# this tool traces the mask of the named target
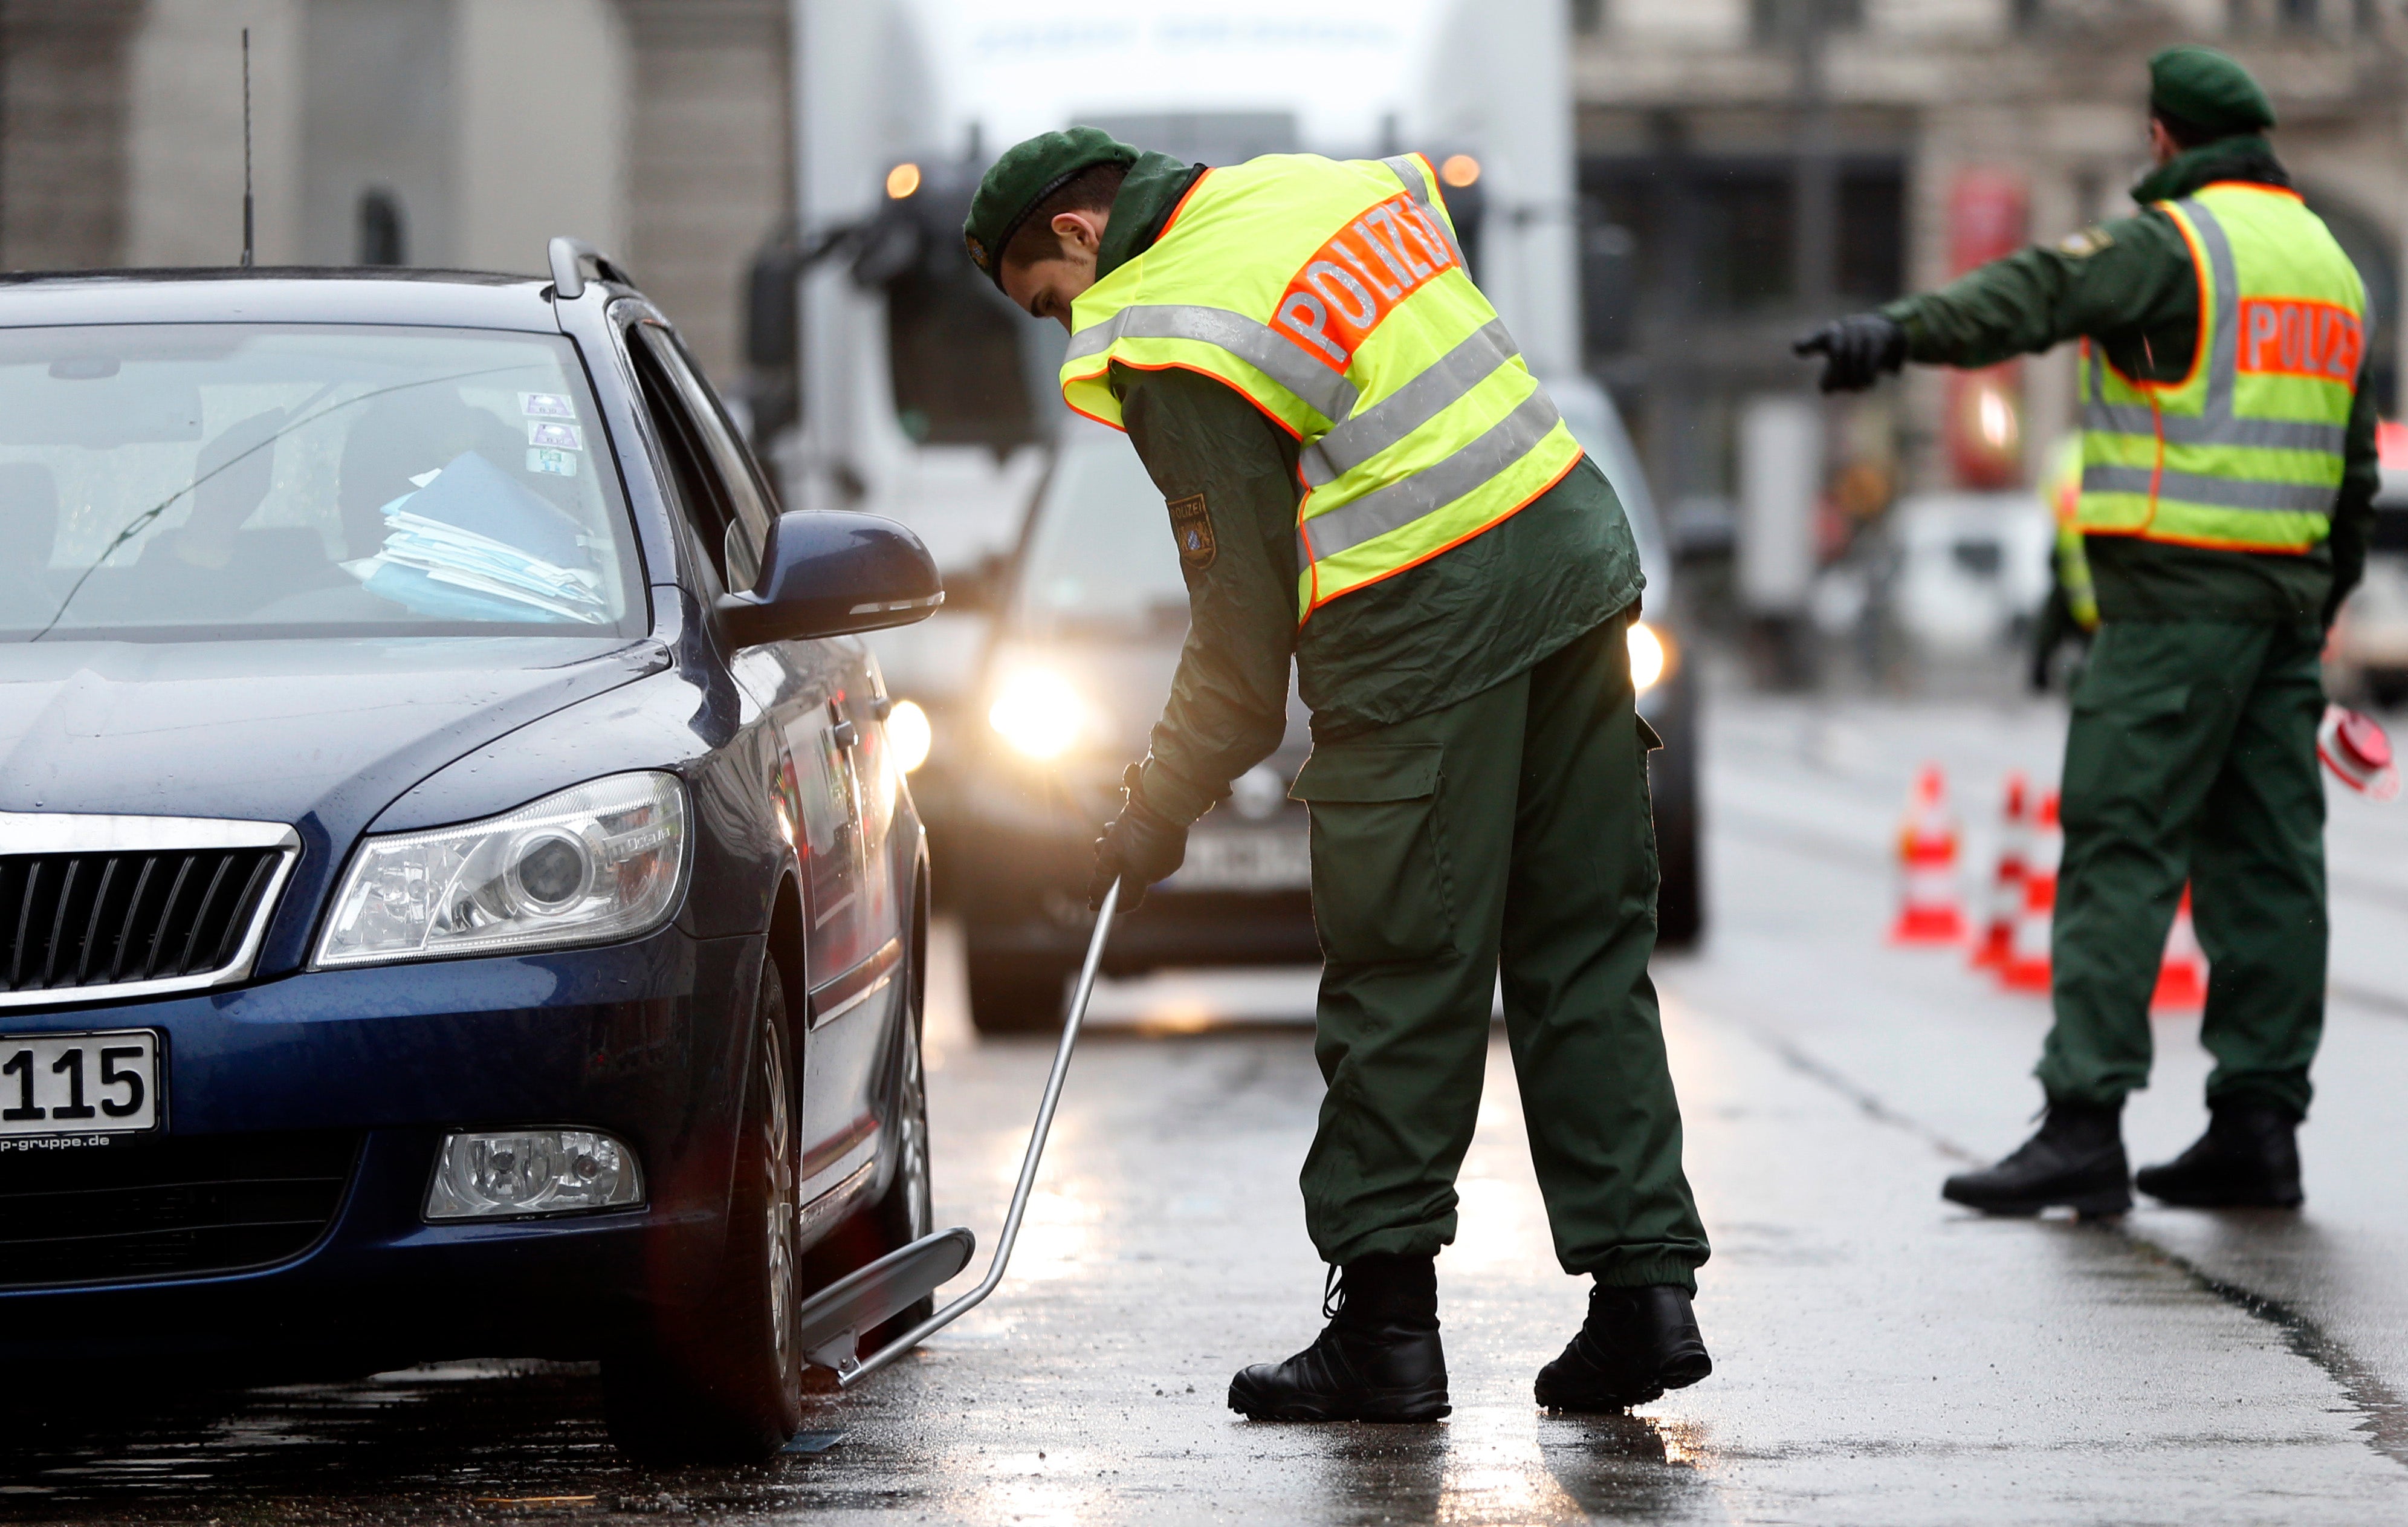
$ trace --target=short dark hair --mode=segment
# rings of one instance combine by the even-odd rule
[[[1131,167],[1125,163],[1105,162],[1088,166],[1039,198],[1011,233],[1001,254],[999,266],[1030,265],[1062,254],[1062,241],[1051,227],[1053,218],[1066,211],[1109,212]]]
[[[2198,148],[2229,135],[2217,133],[2181,117],[2161,109],[2152,111],[2153,119],[2158,122],[2179,149],[2186,151]]]

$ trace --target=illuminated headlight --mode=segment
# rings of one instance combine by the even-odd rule
[[[1635,693],[1647,691],[1668,674],[1674,661],[1673,648],[1669,639],[1643,621],[1632,621],[1627,634],[1630,672]]]
[[[1028,670],[1010,676],[998,690],[987,714],[992,727],[1016,749],[1033,758],[1051,759],[1066,752],[1084,730],[1086,709],[1083,700],[1067,680],[1047,670]]]
[[[620,774],[572,787],[498,817],[429,831],[370,837],[362,843],[341,882],[314,961],[323,967],[520,951],[614,941],[647,931],[666,918],[674,906],[685,856],[685,801],[679,781],[665,772]]]
[[[641,1174],[632,1150],[612,1136],[596,1131],[555,1129],[452,1133],[444,1137],[423,1214],[429,1220],[555,1214],[638,1204],[643,1201]]]
[[[913,701],[904,699],[894,706],[885,722],[886,733],[896,767],[905,773],[916,771],[928,757],[933,742],[933,730],[930,719],[924,710]]]

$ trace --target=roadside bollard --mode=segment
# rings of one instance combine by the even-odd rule
[[[2024,870],[2022,906],[2015,922],[2008,957],[1999,969],[2001,985],[2009,990],[2048,992],[2051,983],[2051,935],[2057,874],[2062,850],[2058,793],[2051,789],[2041,797],[2031,843]]]
[[[1984,928],[1974,945],[1971,964],[1977,969],[1998,969],[2005,963],[2012,950],[2014,928],[2023,905],[2026,861],[2031,831],[2028,780],[2021,771],[2014,771],[2006,775],[1993,875],[1988,888]]]
[[[1927,764],[1918,775],[1899,833],[1900,907],[1888,935],[1894,944],[1956,944],[1967,934],[1958,885],[1958,827],[1946,806],[1944,774],[1937,764]]]
[[[2162,959],[2158,977],[2150,1003],[2153,1012],[2187,1012],[2202,1008],[2206,1000],[2206,959],[2197,938],[2193,918],[2190,886],[2186,884]]]

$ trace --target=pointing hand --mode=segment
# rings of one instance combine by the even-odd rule
[[[1827,358],[1819,387],[1824,393],[1862,391],[1872,386],[1883,373],[1899,370],[1906,358],[1907,336],[1901,325],[1878,313],[1862,313],[1834,321],[1796,342],[1793,353],[1802,356],[1819,353]]]

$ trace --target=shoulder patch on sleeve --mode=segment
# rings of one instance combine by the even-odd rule
[[[1168,508],[1181,559],[1187,568],[1200,571],[1211,566],[1217,556],[1217,546],[1205,496],[1200,493],[1168,501]]]
[[[2087,258],[2111,246],[2114,241],[2112,235],[2102,226],[2094,226],[2068,236],[2056,246],[2060,252],[2075,258]]]

